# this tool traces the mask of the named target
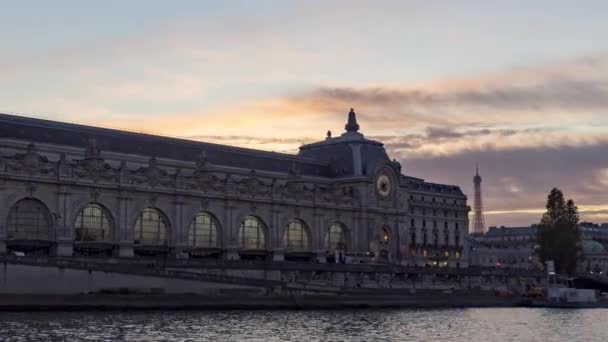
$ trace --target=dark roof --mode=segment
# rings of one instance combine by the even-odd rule
[[[505,236],[532,235],[536,234],[536,226],[528,226],[526,227],[490,227],[485,235],[488,236]]]
[[[301,174],[312,176],[329,176],[329,164],[301,156],[250,149],[217,144],[139,133],[82,125],[4,114],[0,114],[0,138],[8,138],[37,143],[46,143],[76,147],[85,148],[89,139],[95,139],[101,151],[108,151],[187,161],[196,161],[203,150],[206,154],[207,160],[212,164],[249,169],[287,173],[294,165]]]

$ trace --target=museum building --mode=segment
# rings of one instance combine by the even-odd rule
[[[400,163],[389,158],[382,143],[365,138],[359,131],[356,115],[351,108],[343,135],[332,137],[329,131],[325,140],[301,146],[297,155],[279,153],[10,115],[0,113],[0,254],[107,257],[259,259],[281,261],[338,262],[377,262],[424,266],[467,267],[468,208],[465,196],[458,186],[429,183],[422,179],[404,175]]]

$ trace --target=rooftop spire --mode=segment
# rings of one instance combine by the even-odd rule
[[[359,126],[357,123],[356,118],[356,114],[353,109],[354,108],[351,108],[349,113],[348,114],[348,120],[346,125],[345,126],[346,131],[349,132],[356,132],[359,130]]]

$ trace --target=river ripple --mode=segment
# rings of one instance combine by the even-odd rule
[[[0,312],[0,340],[5,341],[225,341],[302,341],[306,342],[325,341],[542,341],[608,341],[608,309],[589,309],[581,310],[509,308],[483,308],[477,309],[406,310],[272,311],[214,311],[126,312]]]

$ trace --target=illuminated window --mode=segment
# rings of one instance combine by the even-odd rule
[[[253,249],[265,249],[265,226],[263,222],[256,217],[252,216],[247,216],[240,225],[239,234],[240,248],[252,250]]]
[[[46,206],[38,200],[30,198],[26,198],[19,201],[13,205],[9,212],[7,228],[7,234],[9,239],[45,240],[49,239],[49,234],[52,227],[52,215]]]
[[[390,234],[388,229],[386,228],[382,228],[380,231],[379,238],[379,242],[382,244],[388,244],[390,239]]]
[[[201,211],[196,214],[189,226],[189,246],[196,248],[218,248],[218,227],[217,220],[209,213]]]
[[[283,237],[283,243],[285,248],[293,250],[306,250],[309,248],[308,229],[302,221],[298,220],[293,220],[289,222],[289,223]]]
[[[140,244],[147,245],[162,245],[166,244],[168,222],[163,213],[154,208],[145,208],[140,214],[135,224],[135,241]]]
[[[108,211],[99,204],[91,203],[79,211],[75,224],[75,235],[74,237],[75,241],[87,242],[88,241],[108,241],[112,239],[111,233],[112,235],[113,229],[112,220]]]
[[[348,239],[346,229],[342,224],[338,223],[333,223],[329,228],[326,235],[325,240],[325,245],[326,249],[330,250],[334,250],[340,248],[348,249]]]

